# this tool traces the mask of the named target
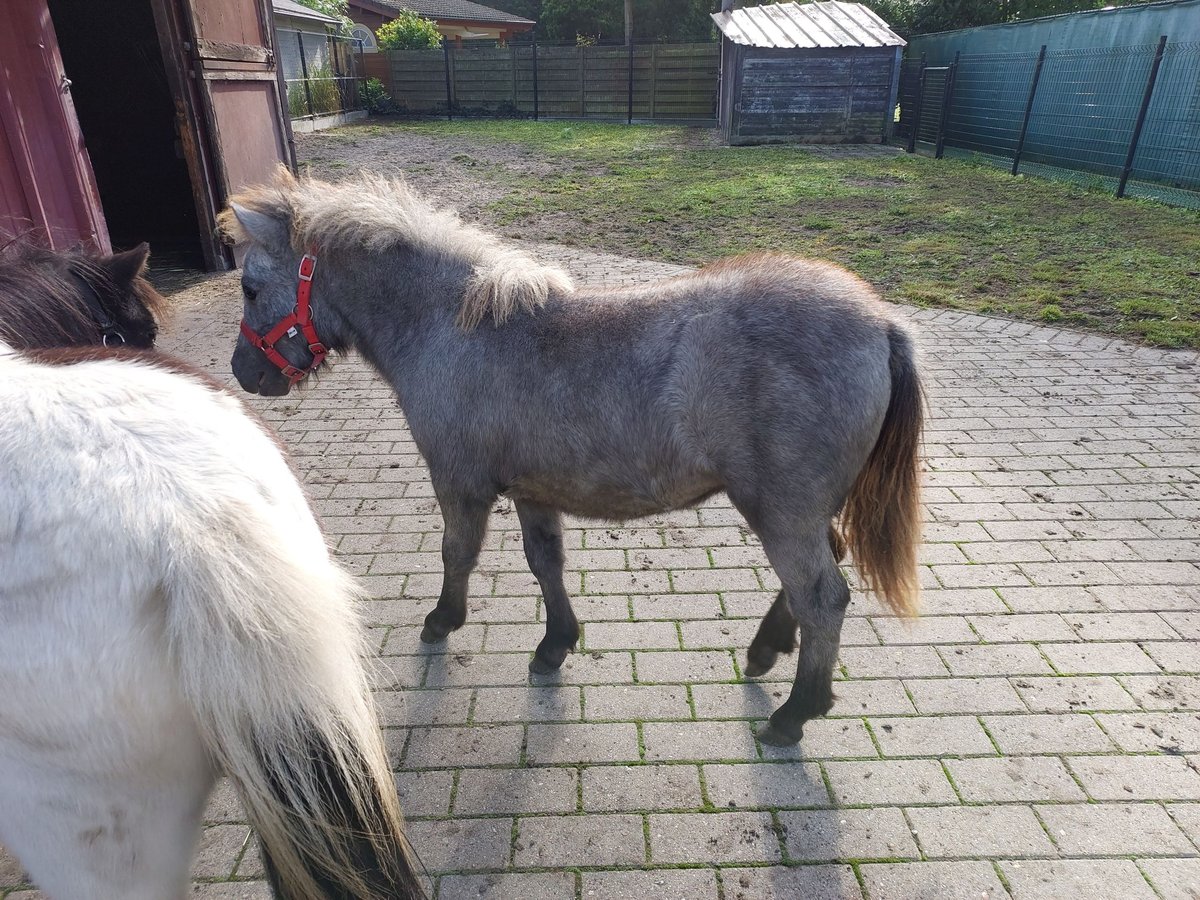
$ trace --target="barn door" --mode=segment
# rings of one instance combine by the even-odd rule
[[[160,37],[168,55],[174,55],[182,71],[181,92],[186,106],[180,109],[181,133],[190,132],[194,140],[184,142],[197,192],[197,205],[210,242],[217,212],[234,191],[267,180],[281,161],[294,168],[290,126],[281,101],[272,11],[268,0],[179,0],[175,3],[153,4],[160,13]],[[228,267],[228,252],[209,245],[205,255],[221,254],[225,260],[211,260],[215,267]]]
[[[0,247],[10,238],[27,234],[61,250],[80,242],[100,252],[112,252],[91,164],[83,141],[46,1],[11,3],[0,17]]]

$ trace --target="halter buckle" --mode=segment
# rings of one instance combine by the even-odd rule
[[[298,275],[299,280],[305,282],[312,282],[315,270],[316,257],[310,254],[305,254],[300,261]]]

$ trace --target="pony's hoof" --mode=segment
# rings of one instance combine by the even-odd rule
[[[802,736],[802,728],[794,736],[779,729],[769,721],[756,732],[756,737],[765,745],[780,747],[793,746],[799,742]]]
[[[777,654],[773,652],[757,654],[752,651],[747,657],[747,662],[743,670],[743,675],[747,678],[756,678],[764,675],[771,670],[777,660]]]
[[[426,623],[421,632],[419,638],[421,642],[428,644],[435,644],[444,641],[449,634],[449,630],[440,629]]]
[[[549,675],[558,671],[562,664],[561,661],[556,665],[543,659],[536,655],[530,661],[528,669],[531,673],[541,675]]]

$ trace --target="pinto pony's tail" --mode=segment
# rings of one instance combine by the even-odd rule
[[[354,608],[358,594],[352,580],[333,563],[311,516],[298,515],[304,502],[293,484],[297,500],[291,521],[271,520],[268,503],[226,499],[218,509],[205,509],[204,523],[172,542],[172,567],[165,588],[170,651],[179,673],[182,694],[192,709],[210,755],[235,785],[250,821],[260,836],[266,870],[276,896],[285,900],[379,900],[423,898],[425,893],[404,834],[402,815],[364,669],[362,634]]]
[[[851,489],[842,513],[842,526],[852,554],[866,587],[880,596],[897,615],[913,616],[917,613],[919,592],[917,560],[921,521],[919,455],[924,411],[923,393],[911,337],[902,327],[893,324],[889,327],[891,394],[882,427],[875,445]]]

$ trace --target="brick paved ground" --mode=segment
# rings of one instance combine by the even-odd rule
[[[469,624],[434,653],[417,642],[418,625],[439,589],[439,516],[424,469],[389,390],[357,360],[344,361],[305,394],[257,405],[278,428],[302,467],[329,536],[375,597],[364,609],[381,655],[381,700],[411,833],[440,898],[725,898],[1121,897],[1200,897],[1200,429],[1200,366],[1195,356],[1139,349],[1116,341],[958,313],[909,310],[922,332],[931,405],[922,578],[925,617],[907,628],[857,593],[843,635],[837,704],[829,718],[809,724],[800,749],[782,751],[756,744],[751,728],[787,695],[786,681],[742,682],[744,650],[777,584],[759,548],[726,501],[625,526],[571,523],[568,579],[583,626],[582,646],[557,678],[530,678],[525,666],[543,628],[536,583],[526,570],[514,513],[501,502],[472,588]],[[196,871],[198,899],[267,897],[235,800],[224,789],[213,802]],[[164,347],[225,374],[238,314],[236,279],[228,277],[177,297],[178,313]],[[584,282],[633,280],[679,269],[546,246]],[[20,868],[0,854],[0,887],[20,885]],[[5,900],[33,900],[35,893],[18,889]],[[786,660],[771,676],[787,679]]]

